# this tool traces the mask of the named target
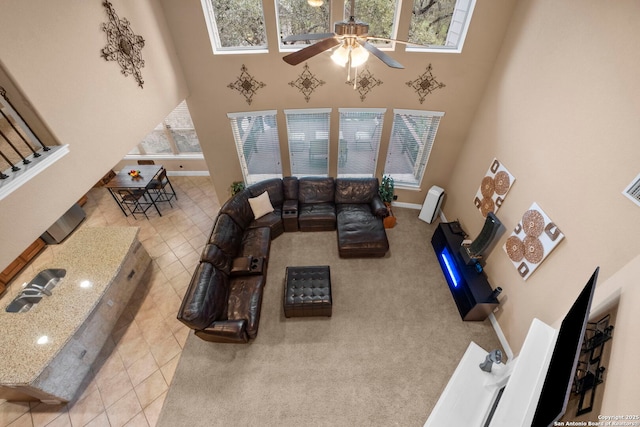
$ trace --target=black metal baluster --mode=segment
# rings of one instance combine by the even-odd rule
[[[22,154],[13,144],[5,134],[0,130],[0,134],[11,147],[21,158],[23,160],[23,164],[27,164],[31,163],[31,161],[25,158]]]
[[[30,150],[33,153],[34,157],[39,157],[42,155],[33,149],[33,148],[28,142],[14,125],[7,115],[0,108],[0,113],[7,121],[12,128],[21,139],[23,142]]]
[[[20,168],[15,165],[6,157],[2,151],[0,151],[0,156],[10,165],[11,165],[13,173],[14,172],[20,170]],[[4,179],[8,178],[8,175],[4,174],[1,170],[0,173],[0,179]]]
[[[22,122],[29,130],[36,140],[41,146],[45,152],[50,150],[50,148],[44,144],[31,128],[21,115],[14,107],[9,99],[6,95],[6,90],[0,85],[0,96],[2,96],[9,105],[15,114],[20,118]]]

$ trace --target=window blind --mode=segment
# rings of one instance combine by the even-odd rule
[[[292,176],[328,176],[329,141],[330,119],[331,109],[300,109],[296,110],[285,110],[291,171]]]
[[[374,177],[376,168],[385,109],[340,109],[340,127],[338,149],[338,177]]]
[[[237,151],[243,174],[245,183],[249,185],[266,179],[282,177],[282,171],[276,117],[276,111],[261,111],[263,112],[240,113],[228,113]]]
[[[440,112],[413,110],[394,110],[394,119],[384,173],[393,177],[396,186],[412,187],[417,188],[422,180],[435,138],[440,120],[444,113]]]

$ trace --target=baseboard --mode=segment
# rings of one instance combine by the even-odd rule
[[[420,210],[422,207],[422,205],[418,204],[403,202],[399,202],[395,201],[391,203],[393,207],[396,207],[414,209]]]
[[[167,170],[167,175],[172,176],[210,176],[210,175],[209,171],[171,171]]]
[[[514,356],[511,348],[498,322],[493,313],[489,314],[489,319],[504,350],[508,360],[512,360]]]

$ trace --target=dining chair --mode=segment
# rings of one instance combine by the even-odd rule
[[[146,198],[146,190],[138,189],[131,190],[127,189],[119,189],[117,192],[120,200],[120,204],[125,207],[135,219],[137,219],[136,214],[142,213],[148,220],[147,211],[153,206],[161,217],[162,216],[152,196],[150,202]],[[124,216],[127,216],[126,211]]]
[[[155,161],[153,160],[138,160],[137,163],[139,165],[155,165]]]
[[[157,202],[168,202],[172,208],[171,199],[175,198],[177,201],[177,195],[167,175],[166,169],[162,168],[158,174],[155,178],[151,180],[147,187],[148,190],[154,192],[156,197],[155,200]],[[170,189],[170,191],[167,191],[167,185]]]

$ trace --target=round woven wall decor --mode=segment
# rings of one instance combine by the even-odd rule
[[[543,232],[545,224],[544,218],[540,212],[534,209],[532,209],[525,212],[522,218],[522,223],[524,232],[529,236],[537,237]]]
[[[534,264],[537,264],[542,261],[544,254],[544,249],[541,241],[537,237],[531,236],[526,236],[524,239],[524,256],[527,261]]]

